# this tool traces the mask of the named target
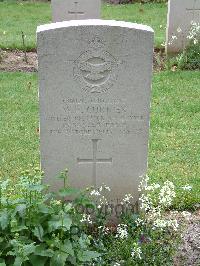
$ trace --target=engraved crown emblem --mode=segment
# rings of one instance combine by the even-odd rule
[[[100,49],[104,47],[105,45],[103,41],[97,36],[95,36],[90,42],[89,40],[89,44],[92,48],[96,49],[94,48],[99,49]]]

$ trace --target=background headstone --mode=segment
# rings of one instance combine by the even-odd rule
[[[95,20],[84,20],[57,23],[39,26],[37,30],[39,72],[40,124],[41,150],[41,162],[42,168],[45,172],[45,181],[50,185],[52,190],[56,190],[61,185],[55,177],[61,171],[67,167],[69,171],[69,183],[71,187],[83,188],[91,186],[101,187],[102,182],[111,188],[110,200],[116,201],[129,193],[133,194],[136,200],[138,196],[138,186],[142,177],[146,173],[147,165],[150,97],[153,49],[153,30],[147,26],[124,22]]]
[[[99,19],[101,14],[101,0],[51,0],[52,12],[53,22],[58,22],[72,20],[94,19]]]
[[[189,41],[187,37],[191,28],[191,22],[193,22],[200,23],[200,0],[169,0],[168,5],[168,17],[166,43],[166,50],[168,54],[173,53],[177,53],[181,51],[185,48]]]

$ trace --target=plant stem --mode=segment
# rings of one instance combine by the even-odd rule
[[[28,60],[26,51],[25,40],[25,36],[23,31],[21,32],[22,34],[22,41],[24,53],[24,59],[27,64],[28,62]]]

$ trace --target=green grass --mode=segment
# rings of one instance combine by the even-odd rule
[[[102,16],[103,19],[111,19],[127,21],[131,22],[138,23],[150,26],[154,29],[155,33],[155,46],[157,47],[161,47],[161,46],[165,41],[165,35],[167,19],[167,8],[166,4],[157,4],[153,3],[145,4],[142,5],[138,3],[134,3],[136,4],[120,5],[103,5],[103,9]]]
[[[154,74],[152,100],[150,141],[149,158],[149,172],[152,182],[162,182],[168,179],[174,182],[177,188],[178,196],[176,207],[183,208],[190,208],[195,204],[200,202],[200,182],[199,178],[200,168],[198,163],[199,159],[200,150],[198,150],[199,136],[200,107],[199,104],[199,72],[164,72]],[[10,176],[14,178],[18,176],[21,170],[27,169],[29,164],[39,165],[39,138],[37,130],[38,126],[38,114],[37,75],[24,73],[0,73],[0,126],[1,130],[0,139],[0,176],[5,177]],[[183,193],[181,187],[187,184],[191,185],[192,189],[191,193]]]
[[[179,71],[181,72],[167,72],[159,73],[154,75],[152,102],[151,125],[149,161],[149,176],[152,177],[152,181],[164,180],[169,179],[177,186],[178,192],[178,200],[177,205],[180,207],[190,207],[195,203],[200,202],[200,178],[199,180],[200,166],[199,162],[200,156],[199,141],[200,137],[199,130],[200,113],[199,96],[200,91],[199,84],[199,72]],[[186,185],[188,184],[192,186],[192,194],[183,192],[182,186]]]
[[[48,23],[51,21],[51,16],[50,5],[46,3],[38,3],[18,2],[12,1],[12,2],[7,1],[3,2],[0,2],[0,48],[19,49],[23,49],[21,32],[23,31],[26,36],[26,40],[25,40],[27,48],[31,49],[36,47],[36,29],[37,25]]]
[[[37,131],[38,125],[38,110],[37,87],[37,76],[33,74],[11,73],[0,73],[0,146],[0,176],[6,177],[8,176],[17,177],[21,170],[27,169],[29,164],[39,164],[39,136]]]
[[[21,33],[23,31],[26,36],[26,45],[27,49],[32,49],[36,47],[36,27],[39,25],[51,22],[51,11],[49,3],[31,2],[4,1],[0,3],[0,48],[19,49],[23,49]],[[120,5],[108,5],[104,4],[102,7],[102,19],[111,19],[128,21],[140,23],[152,26],[155,31],[155,46],[160,47],[165,39],[165,34],[166,18],[167,8],[165,4],[146,4],[142,5],[138,4]]]

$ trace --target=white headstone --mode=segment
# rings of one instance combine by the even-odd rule
[[[37,30],[39,69],[39,79],[41,155],[41,162],[42,168],[45,172],[45,179],[53,191],[61,185],[56,177],[66,166],[69,170],[69,185],[78,188],[84,188],[92,186],[98,187],[104,183],[111,188],[110,198],[114,201],[121,199],[126,194],[131,193],[137,200],[138,196],[138,186],[147,169],[147,161],[149,122],[150,99],[153,47],[153,30],[147,26],[124,22],[96,20],[82,20],[57,23],[39,26]]]
[[[52,12],[53,22],[58,22],[72,20],[95,19],[99,19],[100,18],[101,8],[101,0],[51,0]]]
[[[189,41],[187,37],[191,28],[191,23],[193,22],[200,23],[200,0],[169,0],[168,5],[168,21],[167,25],[166,48],[168,54],[173,53],[177,53],[183,50],[187,45]]]

